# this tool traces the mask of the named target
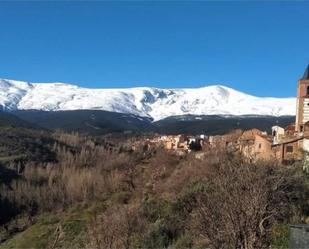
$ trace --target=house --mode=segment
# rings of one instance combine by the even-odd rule
[[[276,144],[285,136],[285,129],[279,126],[273,126],[272,129],[273,143]]]
[[[235,130],[230,132],[230,133],[223,135],[210,136],[208,142],[209,140],[209,144],[210,148],[218,148],[232,150],[237,150],[239,147],[238,138],[242,135],[243,131],[239,129]]]
[[[300,160],[304,159],[303,158],[303,150],[302,152],[304,137],[300,136],[300,137],[295,136],[291,138],[281,139],[279,143],[273,144],[272,149],[274,153],[276,159],[282,163],[288,163]]]
[[[290,124],[284,128],[285,134],[285,136],[292,136],[297,135],[297,132],[295,130],[295,124]]]
[[[243,132],[243,133],[240,137],[238,141],[239,141],[239,150],[243,155],[251,160],[271,160],[275,158],[272,149],[272,137],[267,135],[268,134],[257,129],[253,129]]]
[[[188,151],[189,147],[188,140],[187,142],[187,137],[183,135],[170,135],[166,136],[161,136],[160,139],[160,143],[162,143],[164,148],[167,150],[179,150]]]

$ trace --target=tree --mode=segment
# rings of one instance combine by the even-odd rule
[[[195,225],[200,234],[208,239],[212,248],[232,248],[249,249],[266,247],[268,244],[267,236],[272,224],[278,219],[284,217],[288,209],[288,199],[292,188],[289,189],[285,176],[281,174],[273,167],[264,163],[250,164],[240,158],[233,158],[217,165],[210,165],[207,179],[209,186],[207,190],[196,194],[196,207],[192,215],[195,221]]]
[[[136,215],[136,210],[134,207],[130,207],[126,205],[127,206],[116,206],[108,208],[104,213],[99,216],[97,216],[89,228],[89,245],[88,243],[89,248],[95,248],[102,249],[100,248],[111,249],[127,249],[131,248],[133,243],[132,239],[135,234],[142,234],[143,229],[139,229],[141,224]]]

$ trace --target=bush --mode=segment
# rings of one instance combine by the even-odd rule
[[[193,244],[193,240],[191,236],[187,234],[185,234],[183,235],[177,239],[177,241],[172,245],[172,249],[188,249],[192,248]]]
[[[149,228],[149,233],[144,242],[144,248],[153,249],[161,248],[165,248],[172,244],[173,239],[173,235],[169,229],[169,228],[164,220],[157,220],[156,222],[152,224]]]
[[[272,227],[271,232],[270,238],[271,240],[271,245],[273,248],[280,249],[284,249],[289,248],[289,244],[290,230],[289,225],[285,224],[276,224]]]
[[[175,241],[183,234],[184,230],[184,225],[185,217],[182,212],[177,203],[166,201],[168,200],[151,199],[142,203],[140,209],[140,215],[146,219],[149,223],[149,229],[144,242],[143,247],[148,248],[165,248],[170,245]]]

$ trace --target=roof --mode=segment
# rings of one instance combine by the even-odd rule
[[[278,142],[280,143],[273,144],[273,146],[277,146],[279,145],[292,143],[296,142],[300,140],[307,139],[309,138],[309,136],[305,135],[303,136],[296,136],[292,138],[286,139],[282,141]]]
[[[240,138],[239,137],[239,141],[243,141],[256,140],[256,137],[259,137],[265,140],[270,143],[272,143],[272,136],[270,136],[255,128],[244,132]]]
[[[294,132],[295,130],[295,124],[293,123],[288,125],[283,129],[286,131],[290,131]]]
[[[255,139],[255,135],[262,134],[262,131],[259,130],[255,128],[252,128],[254,129],[244,131],[240,138],[242,140]]]
[[[302,78],[300,79],[303,80],[309,80],[309,65],[308,65]]]

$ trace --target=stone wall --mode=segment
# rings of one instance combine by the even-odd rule
[[[290,244],[289,248],[292,249],[305,249],[309,248],[309,225],[290,225]]]

